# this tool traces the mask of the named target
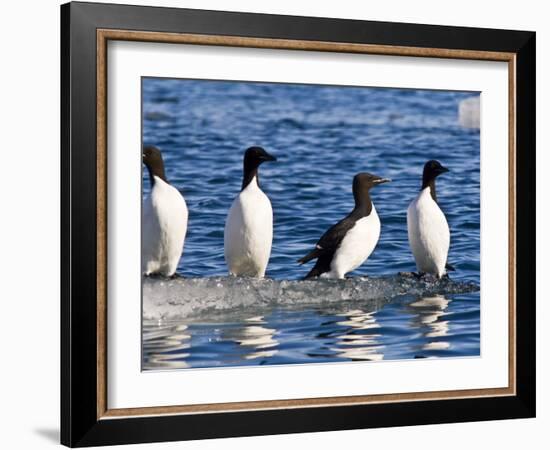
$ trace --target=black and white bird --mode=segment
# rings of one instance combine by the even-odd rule
[[[317,259],[316,264],[304,279],[318,277],[343,279],[348,272],[354,270],[366,261],[375,248],[379,239],[381,226],[379,218],[370,197],[370,188],[392,180],[367,173],[358,173],[353,180],[353,193],[355,201],[355,206],[352,212],[339,222],[328,229],[320,239],[313,250],[297,262],[303,264],[313,259]]]
[[[446,273],[447,269],[454,270],[447,262],[448,253],[450,244],[450,233],[448,224],[445,216],[437,202],[435,181],[438,176],[449,171],[436,160],[430,160],[425,165],[423,170],[422,185],[420,192],[410,204],[407,211],[408,238],[410,246],[416,262],[418,275],[431,274],[438,278],[443,277]]]
[[[146,275],[155,275],[172,276],[176,271],[183,249],[187,229],[188,213],[186,202],[178,190],[168,182],[165,173],[163,159],[160,150],[152,146],[146,146],[143,151],[143,162],[148,169],[151,186],[150,194],[144,201],[142,211],[142,272]]]
[[[260,189],[258,170],[262,163],[268,161],[276,161],[275,157],[266,152],[263,148],[255,146],[247,149],[244,154],[243,179],[241,191],[232,204],[227,217],[224,234],[224,254],[230,275],[264,278],[271,251],[273,232],[273,213],[271,203],[266,194]]]

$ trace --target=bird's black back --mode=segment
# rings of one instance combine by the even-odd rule
[[[331,250],[333,253],[339,247],[343,239],[350,229],[354,227],[355,223],[361,218],[356,216],[355,211],[354,211],[327,230],[318,241],[317,246],[318,246],[327,251]]]
[[[326,272],[330,272],[330,267],[334,254],[341,244],[345,236],[351,228],[353,228],[358,220],[364,216],[354,209],[350,214],[327,230],[318,241],[314,250],[300,260],[301,264],[317,257],[316,264],[306,276],[305,279],[316,277]]]

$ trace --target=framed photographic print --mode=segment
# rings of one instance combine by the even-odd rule
[[[61,441],[69,447],[530,417],[535,415],[535,33],[531,32],[70,2],[61,7],[62,100],[62,318]]]

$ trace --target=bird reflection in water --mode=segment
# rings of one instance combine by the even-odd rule
[[[250,349],[250,353],[246,353],[242,358],[249,360],[261,358],[269,358],[274,356],[279,351],[275,348],[280,344],[274,337],[277,330],[265,327],[266,322],[263,316],[259,316],[246,319],[247,324],[232,338],[236,342],[242,347]]]
[[[143,358],[144,364],[143,369],[174,369],[187,368],[190,366],[184,360],[189,357],[189,352],[191,337],[188,333],[187,325],[179,325],[175,327],[171,326],[160,327],[143,333],[143,349],[144,353]]]
[[[435,296],[419,298],[408,305],[414,312],[413,325],[421,329],[426,340],[422,346],[422,350],[430,351],[445,350],[450,349],[451,343],[443,339],[449,333],[449,320],[443,320],[447,314],[446,311],[450,300],[441,295],[433,295]]]
[[[361,310],[354,310],[337,315],[344,317],[344,320],[338,321],[337,324],[346,328],[344,332],[336,336],[337,341],[334,350],[341,357],[348,358],[352,360],[375,361],[382,360],[384,356],[382,352],[383,346],[379,342],[380,334],[375,331],[381,326],[376,322],[375,312],[365,312]]]

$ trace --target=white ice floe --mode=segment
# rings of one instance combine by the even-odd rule
[[[463,100],[459,103],[458,114],[459,123],[462,127],[476,129],[480,129],[480,97],[479,95],[475,97],[470,97]]]
[[[341,302],[379,303],[399,295],[455,294],[478,291],[479,287],[474,283],[453,281],[449,279],[435,280],[421,280],[411,277],[395,275],[379,277],[360,277],[343,280],[334,280],[324,279],[301,281],[244,278],[240,277],[190,278],[161,279],[153,278],[144,278],[143,287],[143,318],[158,320],[197,317],[229,311],[246,309],[249,313],[272,307],[292,307],[312,305],[335,305]]]

